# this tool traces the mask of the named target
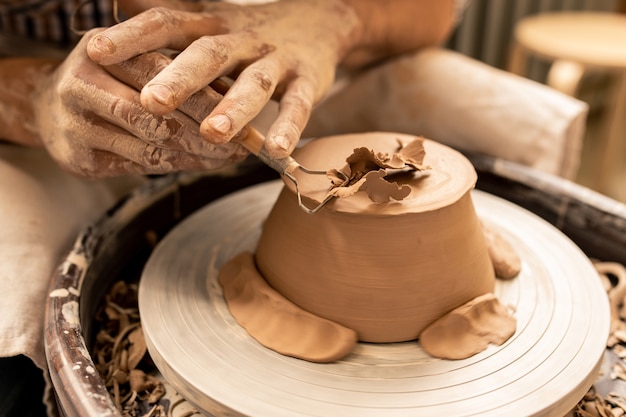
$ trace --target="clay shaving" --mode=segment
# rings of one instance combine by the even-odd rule
[[[120,280],[115,282],[104,298],[94,318],[94,326],[99,329],[92,351],[92,355],[97,371],[107,387],[110,396],[122,417],[188,417],[202,415],[198,411],[175,392],[166,393],[166,386],[157,376],[157,370],[148,353],[140,322],[137,295],[138,287],[136,280],[130,282]]]
[[[594,264],[608,294],[611,316],[610,334],[606,345],[617,358],[616,362],[612,366],[608,379],[612,381],[620,380],[626,383],[626,365],[624,361],[626,357],[626,268],[621,264],[609,262],[595,262]],[[596,390],[595,386],[592,387],[578,404],[573,411],[574,417],[614,417],[626,415],[626,399],[622,393],[610,392],[604,396],[600,395]],[[607,375],[600,375],[601,378],[607,378]]]
[[[150,411],[152,416],[167,416],[164,407],[158,403],[165,393],[163,385],[157,378],[149,373],[153,367],[147,357],[147,349],[140,322],[137,301],[137,285],[118,280],[111,288],[95,317],[96,323],[100,329],[97,334],[94,347],[94,360],[96,368],[104,381],[115,405],[123,417],[134,417],[143,415]]]
[[[345,198],[353,195],[359,191],[365,191],[374,203],[385,203],[392,199],[399,201],[407,197],[412,189],[406,184],[401,185],[396,182],[390,181],[389,174],[401,171],[423,171],[430,168],[423,164],[425,153],[423,142],[423,138],[418,137],[406,144],[398,141],[399,147],[397,152],[391,154],[379,152],[363,147],[354,149],[353,153],[346,159],[347,164],[340,170],[348,179],[347,183],[338,170],[334,169],[326,173],[332,184],[332,187],[327,195],[340,198]]]

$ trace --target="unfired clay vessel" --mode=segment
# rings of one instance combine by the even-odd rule
[[[416,339],[424,328],[450,311],[479,296],[493,291],[495,278],[480,222],[475,212],[470,192],[477,178],[474,168],[466,158],[455,150],[430,140],[424,140],[426,171],[401,173],[390,179],[410,186],[411,193],[404,200],[375,203],[362,191],[346,198],[334,199],[316,214],[306,214],[297,204],[293,184],[287,183],[265,223],[256,252],[256,264],[263,276],[276,291],[304,310],[357,331],[359,340],[369,342],[398,342]],[[392,154],[397,151],[399,142],[409,143],[415,136],[375,132],[324,138],[313,141],[294,153],[294,158],[309,169],[321,170],[340,169],[355,148],[363,147]],[[300,173],[296,175],[301,193],[311,199],[307,204],[314,206],[326,195],[329,185],[327,177]]]

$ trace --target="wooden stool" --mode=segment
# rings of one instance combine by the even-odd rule
[[[552,62],[546,83],[550,86],[572,96],[576,95],[581,79],[586,71],[598,69],[615,73],[617,80],[615,90],[610,98],[609,113],[607,117],[607,132],[600,145],[600,154],[596,161],[598,174],[593,187],[602,192],[607,192],[609,181],[616,172],[617,165],[624,159],[625,147],[623,141],[625,124],[621,121],[626,115],[626,15],[602,12],[556,12],[536,15],[520,20],[515,28],[513,48],[508,70],[519,75],[524,75],[529,54]]]

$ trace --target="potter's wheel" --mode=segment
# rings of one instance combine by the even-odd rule
[[[474,191],[473,198],[479,217],[490,223],[516,247],[523,261],[522,273],[513,281],[497,281],[496,294],[502,303],[515,306],[518,329],[514,336],[500,347],[492,346],[485,351],[466,360],[450,361],[431,358],[414,342],[382,345],[360,344],[352,354],[336,364],[315,364],[283,356],[261,346],[238,325],[229,313],[217,281],[217,272],[223,263],[243,250],[254,250],[262,225],[282,186],[282,182],[276,181],[245,189],[208,205],[181,223],[159,244],[145,267],[140,287],[139,304],[143,327],[151,355],[163,376],[188,400],[209,415],[270,417],[287,416],[394,416],[545,415],[562,416],[576,404],[596,378],[608,334],[609,320],[607,297],[594,269],[584,254],[563,234],[533,214],[507,201],[479,191]]]

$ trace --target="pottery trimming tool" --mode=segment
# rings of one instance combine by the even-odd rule
[[[248,126],[244,132],[241,139],[236,139],[236,141],[246,148],[264,163],[293,183],[297,197],[299,207],[307,213],[312,214],[316,213],[335,196],[328,194],[322,201],[312,208],[304,204],[298,180],[294,174],[298,170],[310,175],[327,175],[327,171],[319,170],[312,170],[303,166],[290,156],[278,159],[270,156],[264,146],[265,139],[261,133],[252,127]],[[343,186],[348,183],[349,177],[343,172],[337,169],[337,175],[339,175],[344,182],[338,186]]]

